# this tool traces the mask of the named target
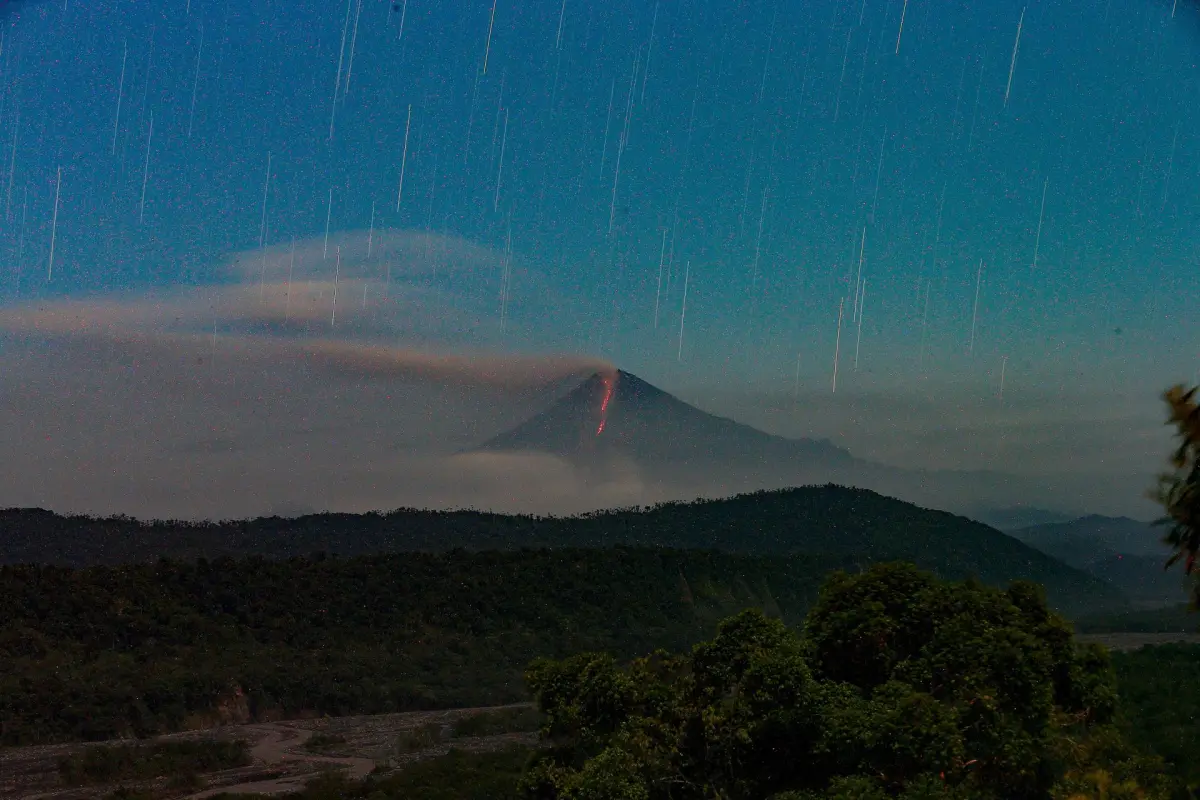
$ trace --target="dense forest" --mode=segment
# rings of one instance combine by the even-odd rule
[[[1190,798],[1185,748],[1195,743],[1195,705],[1167,711],[1165,701],[1180,690],[1147,681],[1196,681],[1195,651],[1188,670],[1165,672],[1189,655],[1182,649],[1153,649],[1119,657],[1116,672],[1102,647],[1073,643],[1069,623],[1049,610],[1039,587],[1021,581],[1001,590],[972,581],[953,585],[901,563],[831,576],[799,630],[752,609],[722,620],[714,637],[676,654],[659,651],[624,663],[598,651],[532,662],[526,676],[542,716],[542,749],[478,755],[454,752],[399,772],[352,782],[331,774],[313,781],[296,800],[487,798],[497,800],[890,800],[1161,800]],[[1165,738],[1175,741],[1169,764],[1140,745]],[[1177,727],[1191,715],[1191,731]]]
[[[528,698],[521,671],[532,658],[601,649],[625,658],[659,646],[680,650],[710,633],[720,618],[745,607],[762,607],[796,625],[814,600],[823,576],[835,567],[852,565],[846,559],[742,556],[712,552],[613,548],[605,550],[538,550],[477,553],[398,554],[353,558],[227,559],[74,569],[42,566],[0,567],[0,743],[8,745],[151,734],[205,725],[220,719],[252,719],[267,713],[370,713],[511,702]]]
[[[1076,630],[1080,633],[1103,633],[1118,632],[1141,633],[1195,633],[1200,627],[1200,620],[1188,604],[1180,603],[1168,607],[1147,609],[1131,609],[1087,615],[1075,620]]]
[[[1176,774],[1200,794],[1200,762],[1197,758],[1197,746],[1200,742],[1200,645],[1171,644],[1147,647],[1133,652],[1113,654],[1112,658],[1117,675],[1123,719],[1131,740],[1148,751],[1162,756]],[[1194,615],[1192,631],[1196,622]]]
[[[386,552],[444,552],[458,547],[476,551],[544,547],[656,547],[717,550],[758,555],[803,554],[848,558],[859,564],[905,559],[949,579],[973,575],[996,585],[1024,578],[1044,585],[1054,606],[1069,613],[1122,608],[1125,599],[1114,588],[983,524],[944,512],[933,511],[868,491],[829,485],[750,494],[727,499],[667,504],[649,509],[618,510],[567,518],[537,518],[466,511],[448,512],[401,510],[388,513],[311,515],[294,519],[273,518],[217,523],[140,522],[126,518],[65,517],[37,510],[0,511],[0,560],[10,564],[115,565],[161,558],[188,559],[256,555],[277,559],[323,552],[348,556]]]
[[[541,732],[551,748],[538,754],[523,781],[529,797],[563,800],[590,798],[685,800],[720,797],[783,800],[921,798],[992,800],[1113,797],[1168,798],[1172,789],[1159,761],[1128,744],[1118,726],[1118,686],[1106,652],[1099,646],[1074,644],[1069,623],[1049,610],[1039,586],[1019,581],[1002,591],[976,583],[950,584],[905,564],[878,565],[860,574],[835,573],[825,584],[800,633],[753,609],[721,622],[717,635],[683,655],[655,654],[623,667],[608,655],[589,653],[531,664],[526,677],[546,719]]]

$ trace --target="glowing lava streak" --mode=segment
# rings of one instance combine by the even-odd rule
[[[595,435],[599,437],[605,428],[607,419],[607,411],[614,392],[615,384],[615,377],[602,377],[602,381],[604,388],[604,393],[600,408],[600,421]]]

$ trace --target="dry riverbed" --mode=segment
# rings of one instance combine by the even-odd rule
[[[1136,650],[1147,645],[1156,645],[1177,643],[1200,644],[1200,633],[1120,633],[1076,634],[1075,641],[1100,643],[1111,650],[1124,651]]]
[[[511,706],[333,718],[320,718],[227,726],[136,741],[128,740],[0,749],[0,798],[42,798],[58,800],[81,800],[104,797],[121,786],[151,791],[156,798],[204,798],[224,792],[276,794],[298,790],[321,770],[340,770],[352,778],[399,769],[413,761],[445,754],[452,748],[471,751],[496,750],[519,744],[529,746],[536,744],[536,733],[513,733],[468,737],[454,736],[454,728],[461,720],[488,712],[515,710],[528,706]],[[181,786],[167,777],[146,781],[124,781],[107,785],[64,786],[58,769],[59,759],[98,744],[125,745],[199,739],[244,740],[250,748],[251,765],[198,775],[193,786]],[[313,749],[308,741],[318,735],[333,744]]]

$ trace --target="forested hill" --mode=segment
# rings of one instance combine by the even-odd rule
[[[259,555],[274,559],[321,552],[346,556],[383,552],[442,551],[458,548],[480,551],[533,547],[605,547],[619,544],[642,547],[697,548],[758,555],[802,554],[833,556],[861,564],[892,560],[909,560],[946,578],[976,577],[995,585],[1026,578],[1044,585],[1052,602],[1062,610],[1095,612],[1124,605],[1124,598],[1112,587],[985,525],[952,514],[928,510],[869,491],[829,485],[743,495],[728,499],[667,504],[649,509],[612,511],[567,518],[508,516],[469,511],[448,512],[407,510],[359,515],[321,514],[292,519],[274,518],[215,523],[141,522],[126,518],[65,517],[38,510],[0,511],[0,562],[82,566],[150,561],[161,557],[184,558]]]
[[[814,602],[825,575],[848,562],[808,557],[759,557],[711,552],[607,548],[468,553],[463,551],[269,561],[258,557],[76,569],[29,565],[0,568],[0,745],[140,735],[211,725],[223,719],[252,719],[309,712],[336,715],[503,703],[528,699],[521,673],[532,659],[596,650],[627,658],[662,648],[678,651],[712,633],[717,621],[746,607],[761,608],[795,626]]]

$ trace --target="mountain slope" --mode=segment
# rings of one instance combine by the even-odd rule
[[[973,508],[966,514],[970,517],[1005,532],[1049,524],[1070,522],[1078,517],[1078,514],[1071,514],[1053,510],[1016,506],[1004,508]]]
[[[397,511],[386,514],[330,514],[203,524],[61,517],[44,511],[0,511],[0,563],[32,562],[83,565],[147,561],[163,556],[193,558],[256,554],[279,559],[320,551],[348,555],[382,552],[515,549],[525,547],[610,547],[614,545],[702,549],[759,555],[816,555],[846,558],[861,565],[888,560],[909,560],[946,578],[974,576],[994,585],[1027,578],[1045,585],[1052,602],[1065,612],[1093,612],[1125,606],[1125,599],[1113,588],[983,524],[947,513],[929,510],[865,490],[826,485],[750,494],[719,500],[666,504],[648,509],[619,510],[565,518],[540,518],[471,512]]]
[[[1179,569],[1168,571],[1163,569],[1170,550],[1161,542],[1165,531],[1150,524],[1128,518],[1091,515],[1067,522],[1032,526],[1010,531],[1011,536],[1065,563],[1082,570],[1117,587],[1138,605],[1172,605],[1186,597],[1187,581]]]
[[[1159,556],[1166,553],[1166,548],[1162,541],[1166,532],[1152,524],[1124,517],[1107,517],[1099,515],[1089,515],[1068,521],[1027,526],[1013,530],[1011,535],[1031,545],[1047,551],[1061,552],[1063,556],[1080,557],[1080,553],[1072,550],[1072,546],[1081,542],[1093,542],[1098,547],[1127,555]]]
[[[851,454],[825,440],[791,439],[772,435],[735,421],[711,415],[626,372],[618,371],[608,374],[597,373],[540,414],[481,445],[478,450],[532,450],[566,456],[629,455],[642,464],[682,465],[718,462],[726,464],[774,464],[783,461],[806,462],[841,467],[853,463]]]

